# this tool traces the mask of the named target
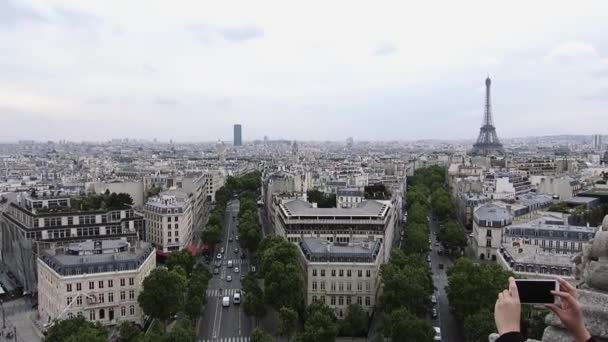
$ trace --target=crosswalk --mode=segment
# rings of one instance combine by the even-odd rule
[[[232,259],[233,264],[235,265],[248,264],[248,260],[246,259]],[[223,263],[225,265],[227,265],[228,261],[226,260],[224,260]]]
[[[203,339],[199,339],[198,342],[248,342],[250,339],[250,337],[240,336],[236,337],[223,337],[219,338]]]
[[[220,293],[220,290],[218,289],[207,289],[206,292],[206,296],[209,297],[217,297],[228,296],[232,296],[236,293],[237,289],[223,289]]]

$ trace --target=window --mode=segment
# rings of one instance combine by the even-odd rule
[[[132,304],[129,309],[130,313],[131,316],[135,315],[135,308]]]
[[[371,298],[368,296],[366,296],[365,300],[365,304],[366,306],[370,306],[371,304]]]
[[[129,279],[129,285],[132,286],[134,285],[134,279],[135,278],[131,277]]]
[[[174,227],[176,228],[174,229],[178,229],[178,224],[176,223]],[[175,232],[176,236],[178,235],[178,231]]]
[[[113,302],[113,293],[111,292],[109,293],[108,294],[108,302]]]
[[[370,282],[369,281],[365,283],[366,286],[365,287],[368,292],[370,289]]]
[[[362,270],[358,270],[358,277],[362,277]]]
[[[321,296],[321,300],[323,304],[326,304],[326,300],[325,296]]]
[[[339,271],[339,276],[342,277],[344,276],[344,272],[341,268]]]
[[[125,286],[125,280],[126,279],[122,278],[120,280],[120,286]]]
[[[72,284],[67,284],[66,287],[66,291],[68,292],[72,292]]]
[[[121,316],[126,316],[126,307],[122,306],[121,309]]]
[[[317,296],[312,296],[312,302],[317,302]]]
[[[351,277],[352,275],[351,270],[347,270],[347,277]]]
[[[366,270],[366,277],[371,277],[371,270]]]
[[[105,295],[102,293],[100,293],[99,296],[99,303],[104,303],[105,301]]]
[[[347,291],[351,291],[351,286],[352,288],[351,283],[351,282],[347,282]]]
[[[321,281],[320,284],[320,288],[321,290],[325,290],[325,281]]]
[[[78,306],[82,305],[82,296],[79,295],[76,299],[76,305]]]
[[[82,289],[81,283],[76,283],[76,289],[77,291],[81,291]]]
[[[331,271],[331,276],[334,277],[336,276],[336,271],[337,270],[333,269]]]
[[[334,291],[336,290],[335,282],[331,282],[331,290]]]
[[[313,290],[317,290],[317,283],[318,282],[314,281],[312,283],[312,288]]]
[[[351,296],[346,296],[346,305],[349,306],[350,306],[352,301]]]
[[[113,286],[113,280],[109,279],[111,280],[108,280],[108,288],[112,288]]]
[[[126,291],[120,291],[120,299],[121,301],[125,301],[126,297]]]
[[[72,301],[73,298],[69,296],[66,298],[66,300],[67,304],[65,305],[70,305]]]
[[[89,319],[91,320],[95,320],[95,310],[90,310],[89,313]]]
[[[331,300],[330,304],[335,306],[336,304],[336,296],[331,296]]]
[[[94,289],[94,282],[90,281],[92,282],[89,282],[89,289],[92,290]]]
[[[167,222],[171,222],[172,218],[173,217],[167,217]]]
[[[104,288],[104,284],[103,280],[100,280],[98,283],[98,287],[99,289],[103,289]]]
[[[312,276],[317,276],[317,269],[313,269],[312,272]]]
[[[321,269],[321,274],[320,272],[322,278],[323,277],[325,276],[325,270],[323,269]]]
[[[344,306],[344,298],[343,296],[339,296],[338,299],[338,305],[342,306],[343,304]]]
[[[363,283],[359,282],[357,284],[357,289],[358,291],[362,291],[362,284]]]
[[[69,312],[67,316],[68,316],[68,319],[73,319],[74,317],[73,313]]]
[[[129,293],[129,298],[130,300],[134,300],[135,298],[135,292],[134,290],[130,290]]]
[[[343,283],[341,282],[337,285],[339,285],[339,291],[343,291],[344,287],[343,288]]]
[[[357,298],[357,303],[358,305],[362,305],[362,298],[363,297],[359,296]]]

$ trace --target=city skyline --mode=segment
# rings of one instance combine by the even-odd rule
[[[291,9],[280,3],[243,4],[238,14],[226,5],[184,2],[182,6],[167,7],[153,1],[142,14],[136,4],[80,3],[66,0],[47,2],[11,1],[0,3],[0,38],[7,51],[0,60],[0,110],[4,127],[24,127],[28,129],[4,129],[0,141],[35,140],[100,141],[119,138],[201,141],[232,141],[232,126],[236,121],[247,127],[243,141],[261,139],[265,135],[292,140],[342,141],[351,136],[357,141],[407,141],[423,139],[475,140],[483,110],[483,78],[489,73],[492,78],[494,120],[502,138],[571,134],[603,134],[596,127],[604,127],[608,68],[606,39],[601,35],[608,27],[601,15],[608,10],[606,2],[594,1],[572,7],[565,3],[543,1],[526,5],[526,12],[518,10],[520,4],[489,4],[479,1],[464,5],[448,4],[439,14],[432,5],[387,3],[372,7],[352,5],[346,12],[338,5],[324,6],[324,13],[314,10],[320,6],[297,6]]]

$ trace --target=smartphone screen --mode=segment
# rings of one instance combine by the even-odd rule
[[[532,280],[528,279],[522,280],[516,280],[520,301],[520,302],[526,304],[542,304],[555,303],[555,296],[550,292],[557,289],[557,281],[553,280]]]

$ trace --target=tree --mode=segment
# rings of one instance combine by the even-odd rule
[[[185,342],[196,342],[196,333],[189,321],[185,320],[187,321],[182,322],[178,322],[169,333],[167,333],[165,337],[165,341]]]
[[[169,270],[173,270],[177,266],[181,266],[185,271],[187,275],[190,275],[194,266],[196,262],[195,258],[192,255],[189,251],[185,250],[180,250],[182,251],[177,251],[172,253],[167,260],[167,266]]]
[[[455,251],[462,251],[466,246],[467,242],[466,235],[464,231],[459,224],[453,221],[449,221],[451,222],[446,223],[439,233],[438,238],[443,244],[447,251],[451,253]]]
[[[255,328],[252,332],[250,339],[250,342],[273,342],[273,340],[272,336],[263,330],[259,328]]]
[[[243,303],[245,313],[249,316],[252,316],[258,319],[264,316],[266,312],[266,309],[264,301],[264,294],[262,290],[258,285],[253,275],[248,274],[242,282],[242,286],[244,294]]]
[[[304,327],[304,331],[301,336],[302,342],[333,342],[337,334],[337,329],[335,316],[330,308],[320,303],[313,303],[306,309],[306,319]]]
[[[408,253],[421,255],[427,253],[429,249],[429,245],[428,241],[429,235],[429,231],[427,226],[423,224],[417,223],[409,223],[405,230],[405,249]]]
[[[120,326],[119,330],[120,336],[120,342],[135,342],[141,337],[142,333],[141,329],[131,321],[124,321]]]
[[[207,244],[212,246],[222,241],[222,230],[220,226],[218,225],[207,225],[206,229],[203,230],[201,234],[201,238],[203,242]]]
[[[498,293],[505,289],[508,283],[508,277],[513,275],[495,264],[488,264],[474,265],[470,260],[463,258],[459,258],[453,266],[447,271],[448,277],[448,285],[446,288],[447,295],[449,300],[450,310],[455,317],[460,320],[464,320],[468,316],[475,314],[482,309],[493,310]]]
[[[290,308],[282,307],[279,311],[279,335],[284,336],[289,340],[295,331],[298,319],[298,315],[296,311]]]
[[[337,204],[336,201],[336,194],[325,194],[316,189],[307,191],[307,198],[308,202],[313,203],[317,203],[318,208],[335,208]]]
[[[352,304],[348,306],[346,316],[342,324],[345,331],[343,332],[351,336],[364,336],[367,334],[368,322],[368,317],[366,312],[360,305],[356,304]]]
[[[565,213],[569,213],[570,211],[570,209],[565,202],[559,202],[551,205],[548,209],[548,211]]]
[[[183,305],[185,288],[185,281],[178,273],[161,268],[157,268],[150,273],[143,281],[143,288],[138,297],[138,301],[144,312],[151,317],[158,319],[164,323],[182,309]]]
[[[298,309],[303,302],[303,280],[301,271],[298,265],[292,262],[286,263],[277,260],[273,263],[269,272],[266,272],[266,276],[264,280],[264,285],[267,303],[277,310],[284,306],[294,309]]]
[[[438,188],[432,193],[431,198],[431,207],[433,211],[438,217],[440,220],[444,220],[455,215],[455,210],[454,203],[450,195],[446,190],[442,188]]]
[[[401,308],[392,312],[384,318],[384,332],[385,336],[389,336],[394,341],[402,341],[406,338],[405,340],[413,342],[425,342],[433,340],[434,332],[431,326],[427,322],[416,317],[405,308]]]
[[[46,342],[62,342],[69,341],[78,342],[82,341],[93,342],[105,342],[108,338],[108,331],[98,322],[95,323],[88,321],[83,317],[79,317],[71,319],[63,320],[58,320],[48,331],[43,341]]]
[[[496,331],[496,326],[495,324],[493,312],[486,308],[485,308],[472,315],[465,317],[463,324],[464,332],[467,342],[484,342],[488,341],[488,336],[492,333]]]

